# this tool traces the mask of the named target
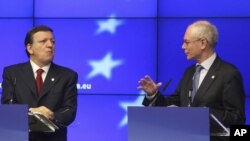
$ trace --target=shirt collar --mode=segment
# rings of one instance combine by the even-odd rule
[[[211,56],[200,64],[204,69],[209,70],[209,69],[215,60],[217,55],[215,54],[217,53],[213,53]]]
[[[36,74],[36,72],[40,67],[37,65],[31,60],[30,61],[32,68],[34,74]],[[49,63],[49,64],[41,68],[42,70],[43,68],[44,73],[47,73],[50,67],[51,63]]]

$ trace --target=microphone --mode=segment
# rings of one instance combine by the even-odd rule
[[[16,86],[16,78],[14,78],[13,85],[14,89],[13,87],[13,91],[14,92],[10,93],[10,99],[9,104],[15,104],[16,102],[16,96],[15,92]]]
[[[163,87],[162,90],[165,91],[168,87],[172,80],[171,79],[169,80],[168,81]]]
[[[192,101],[192,89],[190,88],[188,92],[188,107],[191,107]]]
[[[193,85],[193,79],[190,84],[189,82],[189,86],[187,87],[189,87],[188,92],[188,105],[186,106],[191,107],[192,103],[192,94],[193,88],[192,83]]]

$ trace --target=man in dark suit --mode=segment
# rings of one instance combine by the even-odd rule
[[[245,124],[245,96],[241,74],[236,67],[231,64],[220,59],[214,50],[218,39],[218,33],[216,27],[207,21],[197,21],[190,25],[187,29],[184,36],[184,42],[182,46],[188,60],[192,59],[196,60],[197,63],[187,68],[175,92],[168,97],[164,97],[157,89],[161,86],[161,83],[156,83],[148,76],[146,76],[139,81],[140,86],[137,88],[146,91],[146,96],[142,104],[146,106],[152,105],[155,106],[164,106],[175,105],[185,107],[185,106],[202,107],[209,107],[211,113],[228,128],[232,124]],[[199,77],[197,82],[198,88],[194,94],[194,77],[195,69],[198,64],[202,68],[199,72]],[[211,119],[210,121],[211,125],[211,132],[220,132],[222,128]]]
[[[10,103],[23,104],[28,104],[29,110],[31,112],[38,112],[42,114],[46,117],[54,122],[60,128],[53,133],[43,132],[29,132],[29,141],[67,141],[67,126],[74,121],[76,115],[77,107],[77,90],[76,85],[78,76],[77,73],[70,69],[57,65],[52,62],[54,57],[55,49],[55,41],[52,29],[46,26],[36,26],[29,31],[26,36],[25,40],[26,52],[30,60],[27,62],[5,67],[3,73],[3,81],[2,85],[3,91],[1,99],[1,103],[6,104]],[[40,86],[36,85],[36,79],[38,76],[37,70],[42,69],[41,73],[41,81],[42,85]],[[41,86],[41,90],[37,88]]]

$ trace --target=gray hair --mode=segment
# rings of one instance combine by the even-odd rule
[[[192,28],[193,34],[196,38],[205,38],[208,42],[208,43],[212,48],[216,48],[215,47],[218,41],[218,32],[216,26],[211,23],[207,21],[199,21],[195,22],[188,27],[191,28]]]

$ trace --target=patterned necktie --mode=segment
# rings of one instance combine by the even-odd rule
[[[193,100],[195,95],[198,89],[200,74],[200,73],[203,68],[201,65],[197,65],[196,68],[193,79],[192,90],[192,96],[191,94],[192,98],[192,102]]]
[[[37,72],[36,81],[37,93],[40,94],[43,84],[42,76],[43,70],[44,69],[38,69]]]

